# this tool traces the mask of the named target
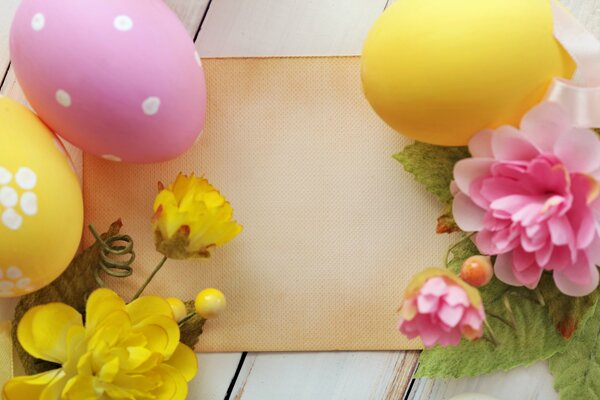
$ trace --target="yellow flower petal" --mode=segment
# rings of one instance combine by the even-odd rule
[[[161,315],[173,319],[173,313],[171,307],[166,299],[156,296],[144,296],[135,300],[126,306],[126,309],[130,316],[132,324],[135,325],[147,318],[152,316]]]
[[[163,381],[163,384],[153,393],[158,400],[185,400],[188,392],[188,386],[183,374],[171,366],[163,364],[156,369],[160,374]]]
[[[86,329],[91,332],[95,331],[97,325],[105,319],[111,313],[118,310],[125,310],[125,302],[114,292],[108,289],[98,289],[89,296],[86,308]]]
[[[15,377],[6,382],[3,389],[3,400],[15,400],[38,399],[42,399],[42,393],[45,392],[49,394],[57,391],[58,395],[52,399],[60,399],[60,393],[65,383],[63,370],[57,369],[30,376],[23,376]]]
[[[173,354],[166,363],[167,364],[173,367],[181,373],[186,381],[189,382],[194,378],[197,373],[198,369],[198,363],[196,355],[194,351],[184,344],[180,343],[177,348]]]
[[[163,355],[165,359],[167,359],[172,356],[179,343],[180,337],[180,332],[178,324],[174,321],[172,317],[167,317],[160,315],[146,318],[133,327],[133,331],[144,335],[148,342],[146,346],[149,350]]]
[[[53,303],[40,306],[34,307],[27,311],[20,322],[17,331],[18,340],[26,351],[36,358],[61,364],[67,361],[67,346],[69,329],[74,326],[82,326],[82,317],[76,310],[71,307],[61,303]]]
[[[101,398],[102,392],[96,388],[94,384],[95,378],[91,376],[78,376],[71,379],[66,385],[62,395],[62,400],[96,400]]]

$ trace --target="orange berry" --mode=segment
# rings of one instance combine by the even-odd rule
[[[460,277],[467,283],[475,287],[481,287],[487,285],[491,280],[493,276],[493,270],[490,257],[489,257],[479,255],[470,257],[462,264],[460,272]]]

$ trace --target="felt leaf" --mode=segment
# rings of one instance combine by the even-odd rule
[[[402,164],[407,172],[412,173],[417,181],[425,186],[428,191],[435,195],[442,204],[450,204],[453,196],[450,191],[450,184],[453,178],[453,169],[455,164],[460,160],[469,157],[469,153],[467,147],[446,147],[427,144],[419,142],[407,146],[399,153],[393,157]]]
[[[194,349],[199,341],[199,337],[203,332],[203,327],[206,321],[206,320],[195,314],[194,316],[182,325],[180,327],[181,334],[180,341],[182,343],[193,349]],[[195,303],[192,299],[192,301],[185,302],[188,313],[195,312]]]
[[[48,286],[38,291],[22,297],[15,310],[15,321],[12,332],[14,346],[27,374],[36,374],[58,367],[51,363],[33,358],[20,346],[16,336],[16,329],[19,322],[27,310],[35,306],[55,302],[62,302],[74,308],[82,314],[84,313],[87,296],[99,286],[95,278],[95,272],[100,262],[101,248],[100,243],[96,243],[75,257],[63,274]],[[103,240],[117,235],[122,227],[121,220],[111,225],[107,233],[102,235]]]
[[[497,343],[493,344],[487,331],[485,337],[474,342],[463,340],[458,347],[437,347],[423,351],[416,377],[454,378],[479,375],[502,370],[508,370],[521,365],[528,365],[539,360],[547,359],[566,347],[569,342],[563,339],[551,323],[546,309],[528,289],[509,286],[494,278],[489,284],[480,289],[487,317]],[[479,253],[468,237],[453,247],[451,252],[454,256],[448,266],[454,272],[458,272],[462,263],[468,257]]]
[[[587,321],[576,333],[567,348],[560,353],[553,356],[549,361],[550,371],[554,377],[554,387],[560,396],[561,400],[600,400],[600,308],[596,305],[590,309],[591,316]]]
[[[589,310],[595,305],[600,295],[600,287],[587,296],[581,297],[574,297],[568,296],[559,291],[554,282],[550,274],[545,274],[542,279],[538,287],[543,298],[547,305],[551,321],[564,338],[570,339],[578,328]]]

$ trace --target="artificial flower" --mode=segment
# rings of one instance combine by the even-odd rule
[[[17,335],[19,342],[28,353],[36,358],[57,364],[59,368],[32,376],[14,377],[6,383],[3,390],[4,400],[42,399],[52,400],[59,399],[144,399],[185,400],[188,392],[187,384],[197,373],[197,360],[193,351],[179,341],[180,331],[167,300],[152,296],[140,298],[127,305],[117,294],[107,289],[99,289],[92,293],[87,303],[84,327],[82,315],[70,306],[60,303],[55,303],[34,307],[27,311],[18,325]]]
[[[536,288],[544,271],[551,271],[557,287],[566,295],[581,296],[588,294],[598,286],[599,276],[596,265],[600,262],[600,137],[592,130],[574,127],[561,107],[555,104],[546,102],[532,109],[522,120],[520,130],[506,125],[494,131],[488,129],[476,135],[468,144],[472,158],[459,161],[454,169],[456,193],[453,205],[454,218],[462,231],[477,232],[474,241],[481,252],[487,255],[498,255],[494,267],[496,276],[507,284]]]
[[[463,335],[469,340],[479,339],[483,334],[483,322],[485,318],[483,304],[479,292],[446,269],[430,268],[416,275],[406,290],[400,310],[401,316],[399,324],[399,330],[410,339],[420,336],[425,347],[431,347],[438,343],[443,346],[458,345]]]
[[[230,204],[206,179],[179,174],[174,183],[167,188],[162,187],[154,203],[154,212],[153,223],[155,234],[157,250],[167,257],[175,259],[185,259],[195,257],[209,257],[211,248],[227,243],[241,232],[242,226],[232,220],[233,210]]]

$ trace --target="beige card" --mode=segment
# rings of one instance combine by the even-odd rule
[[[403,291],[413,273],[428,266],[441,265],[450,238],[435,234],[435,221],[442,207],[391,157],[410,142],[387,127],[371,110],[361,91],[359,58],[330,58],[211,59],[205,61],[209,98],[207,126],[202,138],[190,152],[170,163],[143,166],[116,164],[88,156],[84,160],[84,187],[88,222],[102,228],[122,216],[125,231],[133,236],[138,256],[133,279],[113,283],[125,293],[132,293],[160,258],[154,249],[150,221],[158,181],[169,182],[181,171],[206,176],[233,204],[236,219],[244,225],[245,231],[231,243],[216,250],[212,260],[170,261],[146,292],[190,299],[202,288],[217,287],[228,296],[228,311],[207,325],[197,350],[208,352],[249,351],[378,350],[416,349],[421,343],[407,341],[397,330],[397,311]]]

